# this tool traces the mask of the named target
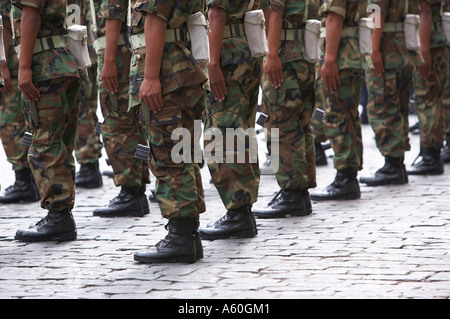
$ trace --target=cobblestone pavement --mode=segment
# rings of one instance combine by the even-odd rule
[[[23,243],[13,240],[16,230],[42,218],[43,212],[37,203],[27,204],[0,205],[0,299],[29,298],[157,298],[224,299],[331,298],[335,299],[356,298],[450,298],[450,165],[446,165],[446,174],[441,176],[411,177],[409,185],[370,188],[362,186],[362,199],[353,201],[314,202],[312,216],[271,220],[258,220],[259,234],[256,238],[203,241],[205,258],[193,264],[174,264],[146,265],[133,262],[133,252],[145,250],[165,236],[164,222],[156,205],[151,203],[151,214],[141,218],[120,218],[108,219],[92,217],[93,210],[107,204],[118,192],[111,179],[104,177],[104,188],[94,190],[78,189],[74,214],[78,228],[78,239],[72,242],[56,243]],[[210,182],[209,172],[204,168],[203,173],[208,211],[200,217],[203,225],[216,220],[225,213],[217,193]],[[382,165],[383,159],[376,149],[371,128],[364,124],[363,129],[365,151],[364,155],[365,167],[360,175],[370,174]],[[278,189],[273,175],[262,175],[259,205],[265,205]],[[2,152],[0,156],[0,181],[3,190],[13,182],[13,173]],[[335,172],[330,159],[328,165],[317,169],[319,188],[325,187],[333,180]],[[412,151],[407,154],[406,163],[410,164],[418,153],[419,137],[411,134]],[[104,157],[101,161],[102,170],[107,170]],[[412,125],[417,120],[412,116]]]

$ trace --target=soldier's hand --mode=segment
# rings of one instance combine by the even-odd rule
[[[100,78],[100,79],[103,83],[104,88],[109,92],[113,94],[117,93],[119,85],[118,81],[117,68],[115,61],[113,61],[109,62],[105,61]]]
[[[0,89],[0,92],[3,92],[8,94],[13,92],[13,88],[12,86],[10,74],[9,69],[7,66],[7,63],[2,63],[1,65],[4,83],[4,87]]]
[[[422,56],[424,60],[424,64],[422,64],[418,66],[420,73],[420,74],[423,79],[428,79],[431,74],[431,58],[430,51],[428,50],[423,50],[425,51],[421,51]]]
[[[337,90],[338,86],[340,86],[341,85],[337,63],[334,61],[329,61],[325,60],[321,70],[321,75],[324,85],[327,90]]]
[[[163,103],[162,94],[161,82],[159,78],[154,78],[150,79],[144,79],[141,85],[139,93],[139,97],[140,101],[144,103],[151,110],[156,114],[161,111]]]
[[[18,84],[19,88],[24,95],[27,100],[29,101],[34,100],[38,100],[40,96],[39,90],[35,87],[32,81],[32,72],[31,68],[19,68]]]
[[[384,70],[383,59],[380,51],[373,51],[371,57],[374,68],[375,74],[379,77],[381,77]]]
[[[227,91],[224,77],[219,65],[216,63],[208,63],[207,68],[208,66],[208,70],[210,85],[211,92],[216,100],[220,102],[224,101],[227,93]]]
[[[266,74],[268,78],[270,83],[274,88],[278,89],[281,85],[283,81],[283,71],[281,59],[279,58],[278,54],[268,54],[264,65],[264,71]]]

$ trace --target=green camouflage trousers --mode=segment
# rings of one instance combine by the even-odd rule
[[[235,209],[257,202],[260,177],[259,166],[257,160],[257,148],[255,136],[254,143],[250,143],[251,136],[245,136],[245,146],[243,146],[245,158],[239,161],[238,154],[239,150],[237,138],[233,138],[233,145],[227,145],[227,129],[232,129],[235,133],[239,128],[250,135],[255,127],[255,120],[258,104],[259,85],[261,81],[262,71],[261,59],[254,62],[227,65],[221,68],[226,82],[227,93],[225,101],[221,102],[216,101],[210,92],[207,97],[207,108],[204,122],[205,134],[213,129],[219,129],[223,138],[222,150],[214,150],[223,154],[220,162],[206,160],[212,179],[226,209]],[[205,137],[204,144],[206,149],[214,140]],[[233,160],[229,161],[230,157],[225,154],[233,154]],[[256,149],[250,150],[250,145],[256,146]],[[256,154],[256,160],[250,157]]]
[[[326,135],[329,139],[334,152],[334,168],[338,170],[343,170],[351,168],[357,171],[362,169],[363,160],[362,156],[363,152],[362,135],[358,108],[360,92],[363,78],[362,75],[362,70],[347,68],[339,71],[339,75],[341,84],[336,91],[324,90],[325,104],[324,124]]]
[[[98,100],[97,72],[97,65],[94,65],[88,69],[88,77],[87,81],[83,81],[80,90],[80,109],[78,121],[77,137],[76,141],[75,156],[79,164],[84,164],[96,162],[102,155],[101,151],[103,146],[98,135],[94,131],[98,121],[97,112]]]
[[[0,103],[0,136],[6,156],[8,162],[12,164],[14,170],[18,170],[29,167],[27,156],[29,147],[22,145],[23,136],[28,127],[23,109],[21,103],[21,94],[18,85],[18,80],[14,73],[10,71],[11,75],[11,81],[13,89],[13,92],[9,93],[0,93],[1,98]]]
[[[314,84],[315,80],[315,70],[312,64],[300,60],[283,64],[283,75],[284,79],[281,87],[276,89],[271,86],[269,80],[265,77],[262,84],[263,88],[263,102],[268,113],[268,117],[264,125],[267,130],[267,147],[273,157],[272,143],[279,142],[279,166],[275,174],[278,183],[281,189],[298,191],[308,188],[316,188],[316,174],[314,141],[310,122],[315,104]],[[272,129],[279,129],[278,141],[274,140]]]
[[[163,96],[163,106],[161,111],[156,114],[150,113],[150,121],[145,125],[150,148],[149,161],[151,170],[156,179],[156,197],[163,217],[168,219],[177,217],[188,218],[193,218],[206,211],[202,181],[198,161],[194,160],[195,152],[195,145],[199,146],[199,139],[201,131],[194,134],[195,121],[201,121],[205,106],[206,91],[199,85],[176,90]],[[190,149],[182,151],[185,156],[189,152],[189,160],[175,161],[171,153],[180,141],[189,145]],[[176,134],[185,131],[182,139]]]
[[[443,107],[445,134],[445,138],[446,142],[450,145],[450,53],[449,56],[449,67],[447,73],[447,78],[446,85],[444,90],[443,103]]]
[[[324,108],[324,85],[323,81],[321,77],[321,66],[318,62],[315,67],[316,77],[315,86],[315,105],[313,115],[318,108],[322,110],[326,109]],[[317,143],[322,143],[328,140],[326,136],[325,131],[323,120],[321,121],[313,116],[311,119],[311,124],[314,140]]]
[[[413,66],[396,69],[386,69],[381,77],[377,77],[374,70],[366,70],[366,80],[368,95],[368,104],[367,109],[369,122],[375,134],[376,145],[383,156],[389,156],[397,158],[403,158],[406,151],[410,151],[409,132],[409,123],[408,118],[409,114],[410,96],[412,88],[412,80]]]
[[[121,186],[138,187],[144,184],[150,183],[149,170],[148,163],[134,158],[136,150],[138,144],[147,145],[146,137],[143,129],[139,122],[139,108],[135,107],[128,111],[129,96],[128,92],[129,88],[129,82],[131,51],[125,46],[120,46],[117,51],[115,60],[117,66],[119,87],[118,88],[118,93],[112,96],[104,89],[102,83],[99,78],[100,92],[100,102],[101,110],[104,120],[102,127],[102,136],[105,150],[114,173],[114,182],[116,186]],[[98,57],[98,77],[100,77],[103,67],[103,61],[104,57],[101,53]]]
[[[421,147],[425,148],[429,147],[438,149],[443,147],[444,137],[444,120],[443,116],[444,112],[443,104],[444,90],[447,81],[449,57],[448,59],[449,52],[447,47],[440,47],[431,50],[432,68],[431,76],[427,79],[421,79],[418,68],[415,69],[413,78],[416,104],[416,112],[418,116],[421,135]]]
[[[28,155],[28,159],[41,199],[41,208],[58,211],[69,208],[73,209],[75,197],[75,161],[73,155],[75,143],[79,110],[79,92],[81,84],[79,79],[75,77],[64,77],[35,83],[36,88],[40,91],[40,97],[36,104],[38,122],[33,121],[32,104],[23,99],[28,115],[31,131],[33,136]]]

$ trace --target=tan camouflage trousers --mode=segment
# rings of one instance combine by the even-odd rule
[[[283,64],[283,74],[284,80],[281,87],[276,89],[271,86],[267,78],[263,78],[263,99],[268,115],[265,125],[267,132],[267,145],[272,157],[276,153],[272,152],[272,143],[279,142],[279,167],[275,174],[278,183],[281,189],[299,191],[304,189],[316,187],[316,173],[314,141],[310,123],[315,103],[315,94],[314,89],[315,75],[314,66],[306,61],[295,61]],[[278,142],[273,138],[272,129],[279,129],[279,134]]]
[[[410,151],[409,132],[409,123],[408,118],[409,114],[410,96],[412,88],[412,77],[413,67],[405,67],[400,69],[389,69],[384,71],[383,76],[378,77],[373,70],[366,70],[366,79],[368,94],[368,104],[367,108],[369,121],[375,134],[375,138],[377,147],[383,156],[389,156],[397,158],[403,158],[406,151]]]
[[[96,162],[102,155],[102,145],[98,134],[94,132],[96,126],[98,122],[97,112],[98,104],[98,89],[96,77],[97,75],[97,65],[94,65],[88,69],[88,79],[82,83],[80,91],[80,111],[79,113],[76,146],[75,151],[75,156],[79,164],[84,164]]]
[[[258,104],[259,85],[261,81],[262,69],[261,60],[255,62],[229,65],[222,67],[227,89],[227,95],[225,101],[221,102],[216,101],[210,92],[207,98],[207,108],[204,122],[206,131],[214,129],[220,130],[223,140],[222,149],[214,151],[219,152],[223,151],[220,161],[212,161],[206,160],[212,179],[226,209],[235,209],[255,203],[257,199],[260,179],[259,165],[257,159],[257,147],[255,135],[254,144],[249,143],[252,136],[245,136],[244,154],[244,158],[239,159],[240,152],[238,144],[238,138],[233,138],[233,145],[227,145],[227,135],[240,129],[247,133],[252,134],[251,129],[255,129],[255,120]],[[216,141],[205,137],[204,144],[206,149]],[[249,146],[256,146],[252,151]],[[256,159],[252,159],[252,155],[256,155]],[[232,158],[226,154],[233,154]]]
[[[416,104],[416,112],[418,116],[421,135],[421,147],[439,149],[443,147],[444,137],[444,103],[443,105],[444,90],[446,85],[449,65],[449,52],[447,47],[439,47],[430,50],[432,61],[432,71],[430,77],[426,79],[421,78],[418,69],[415,69],[413,78]]]
[[[195,145],[199,146],[199,134],[201,130],[195,134],[194,129],[196,119],[200,125],[205,106],[206,91],[199,85],[179,89],[163,96],[163,106],[161,111],[156,114],[150,113],[150,121],[145,127],[150,148],[149,159],[150,168],[156,179],[156,197],[163,217],[168,219],[177,217],[186,218],[193,218],[206,211],[202,181],[198,159],[195,159]],[[175,160],[172,153],[177,154],[181,152],[188,160]],[[189,147],[178,152],[173,149],[181,142]]]
[[[321,66],[319,62],[315,67],[316,74],[315,89],[315,106],[313,115],[317,108],[323,110],[325,109],[324,104],[324,85],[323,81],[321,77]],[[328,140],[326,136],[325,131],[323,120],[321,121],[313,117],[311,119],[311,124],[314,140],[317,143],[322,143]]]
[[[21,103],[21,94],[18,88],[18,81],[16,77],[11,77],[11,81],[14,91],[8,94],[6,93],[0,93],[1,98],[0,103],[0,136],[8,163],[12,164],[14,170],[19,170],[23,168],[28,168],[29,164],[27,159],[28,147],[23,145],[22,144],[23,137],[28,127],[24,112]]]
[[[363,153],[362,134],[358,108],[359,106],[359,98],[363,79],[362,70],[350,69],[339,70],[339,75],[341,84],[337,90],[330,91],[324,90],[325,102],[325,107],[324,124],[326,135],[329,139],[334,152],[334,168],[338,170],[352,169],[357,171],[362,169],[363,161],[362,155]]]
[[[36,104],[38,119],[37,124],[30,120],[30,126],[33,137],[28,156],[28,161],[41,197],[41,207],[45,209],[59,211],[67,208],[72,209],[74,205],[75,195],[75,161],[73,155],[75,143],[79,110],[79,101],[80,79],[73,77],[65,77],[36,83],[35,85],[40,92],[40,98]],[[28,112],[28,119],[33,118]]]

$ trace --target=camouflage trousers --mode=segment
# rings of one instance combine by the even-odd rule
[[[315,114],[316,110],[319,109],[323,111],[325,109],[324,102],[324,89],[325,89],[323,81],[321,77],[321,66],[319,62],[315,67],[316,77],[315,86],[314,84],[315,90],[315,105],[313,114]],[[311,120],[311,124],[314,140],[317,143],[322,143],[328,140],[326,136],[324,126],[323,117],[321,121],[318,117],[312,116]]]
[[[18,81],[17,77],[11,77],[13,92],[9,93],[0,93],[1,97],[0,108],[0,136],[6,156],[8,162],[12,164],[14,170],[20,170],[24,168],[28,168],[29,164],[27,159],[28,147],[23,145],[22,144],[23,137],[28,127],[24,112],[21,103],[21,94],[18,88]]]
[[[139,122],[139,108],[133,108],[128,112],[129,94],[128,95],[129,86],[129,79],[131,52],[124,46],[120,46],[116,58],[116,62],[118,73],[118,79],[119,85],[117,94],[111,96],[103,87],[103,85],[99,78],[100,92],[100,105],[102,114],[104,118],[102,125],[102,136],[105,150],[114,173],[114,182],[116,186],[140,187],[142,185],[150,183],[149,170],[148,163],[134,158],[136,150],[138,144],[147,145],[145,133]],[[98,55],[98,74],[100,77],[103,67],[103,55]]]
[[[358,108],[359,104],[359,99],[362,82],[362,70],[348,68],[339,71],[339,75],[341,84],[338,89],[333,91],[325,90],[324,93],[325,107],[324,124],[326,135],[329,139],[334,152],[334,168],[338,170],[353,169],[357,171],[362,169],[363,160],[362,156],[363,152],[362,135]]]
[[[314,91],[315,73],[313,65],[304,61],[299,60],[283,64],[283,74],[284,80],[281,87],[276,89],[271,86],[269,80],[265,77],[262,82],[263,92],[263,102],[269,114],[264,126],[267,130],[267,146],[273,157],[272,143],[279,142],[279,166],[275,174],[278,183],[281,189],[299,191],[304,189],[316,187],[316,174],[314,140],[310,123],[315,103],[315,95]],[[278,142],[273,138],[272,129],[279,129],[279,134]]]
[[[368,95],[368,104],[367,109],[369,122],[375,134],[375,138],[377,147],[383,156],[389,156],[397,158],[403,158],[406,151],[410,151],[409,132],[409,123],[408,118],[409,114],[410,96],[412,88],[412,80],[413,66],[396,69],[386,69],[381,77],[377,77],[374,70],[366,70],[366,79]]]
[[[100,141],[99,135],[94,131],[98,122],[97,111],[98,101],[97,70],[97,65],[94,65],[88,69],[88,79],[82,82],[80,93],[80,109],[78,121],[77,137],[76,141],[75,156],[79,164],[84,164],[96,162],[102,155],[102,144]]]
[[[447,79],[443,97],[443,112],[444,120],[445,126],[444,124],[445,132],[445,139],[448,145],[450,145],[450,53],[448,58],[449,62],[449,66],[447,74]]]
[[[252,152],[257,152],[257,148],[250,150],[250,145],[256,146],[256,138],[253,145],[249,142],[252,136],[246,135],[244,145],[245,158],[239,161],[238,156],[239,149],[237,141],[233,138],[233,145],[227,145],[227,129],[232,129],[235,133],[239,128],[250,135],[255,127],[255,121],[258,104],[259,85],[261,81],[262,71],[261,59],[254,62],[227,65],[221,68],[226,82],[227,93],[225,101],[221,102],[216,101],[210,92],[207,97],[207,108],[204,123],[205,133],[214,129],[220,130],[223,140],[222,149],[214,152],[221,152],[223,155],[220,161],[210,161],[206,160],[212,179],[226,209],[235,209],[255,203],[257,199],[260,179],[259,166],[257,160],[252,160]],[[206,137],[204,141],[205,149],[215,141]],[[234,154],[231,162],[227,154]]]
[[[449,65],[449,52],[447,47],[431,48],[432,70],[430,77],[426,79],[421,78],[418,68],[415,69],[413,77],[416,105],[416,112],[418,116],[421,135],[421,148],[433,148],[438,149],[443,147],[444,137],[444,104],[442,103],[444,95],[444,89],[446,85]]]
[[[195,153],[195,145],[199,145],[199,135],[194,132],[195,125],[194,121],[201,121],[205,106],[206,91],[200,85],[175,90],[163,96],[163,106],[161,111],[156,114],[149,112],[149,122],[143,113],[142,115],[146,123],[145,127],[150,148],[149,161],[151,171],[156,178],[156,197],[163,217],[168,219],[177,217],[188,218],[193,218],[206,211],[201,174],[198,161],[194,159]],[[183,150],[184,155],[190,154],[188,160],[175,160],[172,155],[174,149],[180,142],[187,143],[190,149]],[[183,138],[179,139],[179,131],[185,131]]]
[[[40,99],[36,102],[37,122],[33,119],[33,104],[23,100],[26,108],[32,134],[32,143],[29,149],[28,161],[41,197],[41,207],[45,209],[59,211],[67,208],[72,209],[74,205],[75,195],[75,160],[73,156],[75,145],[79,107],[79,92],[81,84],[79,79],[75,77],[65,77],[34,83],[40,94]]]

